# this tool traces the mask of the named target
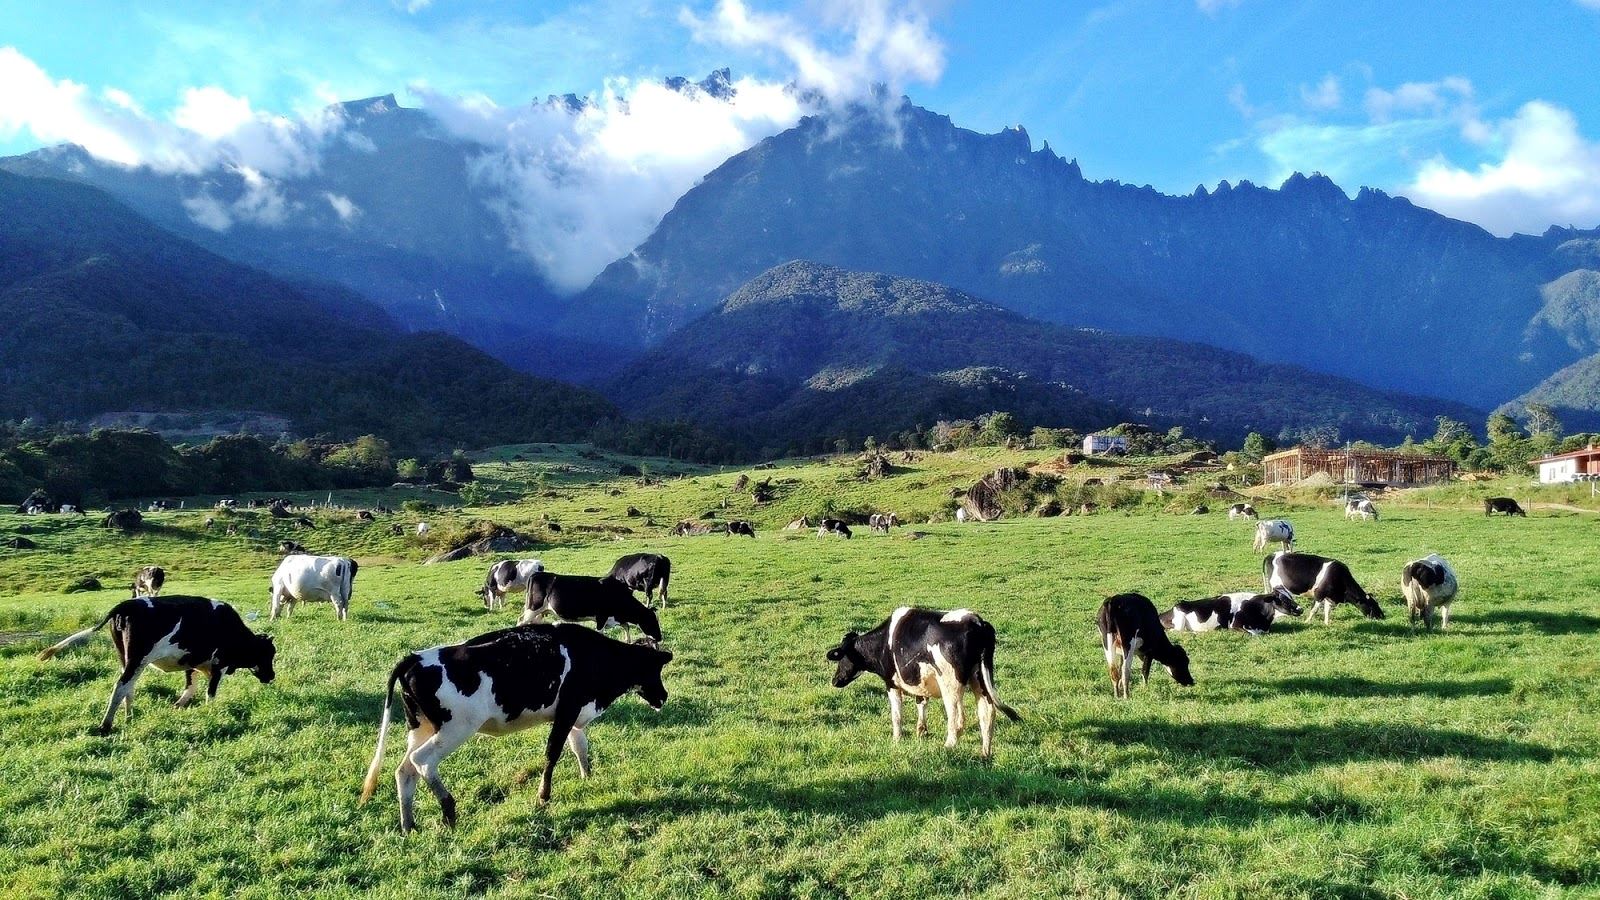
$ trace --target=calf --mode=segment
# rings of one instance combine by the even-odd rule
[[[505,596],[513,592],[526,592],[529,577],[545,570],[543,563],[535,558],[525,560],[503,560],[496,563],[489,568],[481,594],[485,608],[491,610],[503,608]]]
[[[1141,660],[1143,679],[1147,685],[1152,660],[1160,662],[1179,685],[1191,686],[1195,683],[1189,669],[1189,659],[1182,647],[1171,642],[1153,603],[1146,597],[1137,593],[1126,593],[1109,597],[1100,608],[1097,620],[1115,698],[1130,698],[1130,685],[1135,655]]]
[[[136,572],[132,587],[135,596],[158,596],[164,583],[165,577],[164,569],[159,566],[144,566]]]
[[[653,606],[655,589],[659,586],[663,610],[667,606],[671,567],[671,560],[664,555],[648,553],[636,553],[623,556],[615,562],[608,576],[625,584],[633,591],[646,593],[647,605]]]
[[[963,699],[966,689],[976,694],[982,757],[991,757],[995,708],[1014,721],[1021,718],[1015,710],[998,699],[992,665],[997,632],[973,611],[962,609],[944,612],[902,606],[880,625],[865,634],[846,633],[839,645],[827,651],[826,658],[837,663],[833,686],[843,688],[865,671],[881,677],[888,693],[893,740],[901,739],[902,694],[910,694],[917,702],[917,736],[926,735],[926,699],[940,697],[945,708],[947,732],[945,746],[953,749],[965,725]]]
[[[1411,632],[1414,633],[1416,622],[1420,616],[1429,632],[1433,629],[1433,610],[1439,610],[1441,617],[1440,630],[1447,630],[1452,602],[1458,591],[1457,577],[1449,563],[1436,553],[1407,564],[1402,571],[1401,586],[1408,608]]]
[[[848,539],[852,538],[852,532],[846,523],[842,520],[834,518],[825,518],[820,521],[817,533],[818,538],[831,534]]]
[[[1256,552],[1262,552],[1269,543],[1281,543],[1285,551],[1292,551],[1295,538],[1295,534],[1292,524],[1286,520],[1280,519],[1273,519],[1259,522],[1256,528],[1253,547]]]
[[[1513,498],[1505,497],[1495,497],[1484,499],[1484,513],[1486,518],[1495,513],[1500,513],[1507,516],[1519,516],[1526,517],[1526,512]]]
[[[1257,512],[1251,504],[1245,503],[1235,503],[1230,506],[1228,510],[1228,518],[1231,520],[1242,518],[1253,519],[1258,519],[1259,517]]]
[[[755,538],[755,530],[753,526],[750,522],[742,520],[731,520],[726,525],[726,532],[729,536],[740,535]]]
[[[272,576],[269,619],[276,619],[280,610],[286,607],[285,614],[292,614],[295,603],[304,601],[332,601],[340,621],[346,620],[353,591],[353,581],[358,569],[356,561],[346,557],[291,554],[282,560]]]
[[[1293,595],[1311,594],[1314,600],[1307,614],[1308,621],[1314,615],[1319,605],[1323,608],[1325,625],[1330,623],[1332,605],[1346,601],[1357,606],[1367,618],[1382,619],[1385,615],[1377,602],[1356,581],[1345,563],[1333,559],[1304,553],[1280,552],[1263,559],[1264,584],[1268,591],[1284,590]]]
[[[230,604],[202,597],[134,597],[115,606],[97,625],[74,634],[39,654],[45,660],[84,642],[110,621],[111,636],[123,667],[99,730],[102,735],[110,732],[118,703],[123,704],[130,721],[133,687],[147,665],[169,672],[184,670],[187,686],[174,705],[181,708],[193,702],[196,670],[208,678],[207,699],[214,699],[223,676],[239,669],[250,669],[263,684],[273,681],[275,648],[271,637],[253,634]]]
[[[1346,500],[1345,513],[1345,518],[1360,518],[1364,520],[1378,520],[1378,509],[1370,499],[1362,498],[1350,498]]]
[[[601,578],[540,572],[529,577],[524,611],[519,619],[519,625],[535,623],[551,612],[558,619],[569,622],[594,620],[597,630],[620,625],[628,629],[636,624],[650,638],[659,641],[662,637],[658,618],[652,610],[637,600],[627,584],[610,577]]]
[[[1300,615],[1302,611],[1289,594],[1280,591],[1267,594],[1256,594],[1252,592],[1236,592],[1193,601],[1181,601],[1160,617],[1163,625],[1173,631],[1203,632],[1221,629],[1241,630],[1254,635],[1266,634],[1279,612],[1288,615]]]
[[[395,690],[398,682],[408,728],[407,747],[395,774],[402,833],[414,830],[414,796],[419,775],[440,801],[445,825],[456,823],[456,803],[438,772],[441,761],[475,734],[504,735],[547,721],[551,726],[537,800],[542,803],[550,800],[553,771],[565,742],[576,757],[581,778],[590,776],[587,727],[624,694],[635,691],[650,706],[658,711],[669,697],[660,676],[673,655],[646,642],[627,645],[579,625],[527,625],[488,633],[461,644],[439,646],[404,656],[389,677],[375,753],[363,783],[361,802],[366,803],[375,792],[384,754]]]

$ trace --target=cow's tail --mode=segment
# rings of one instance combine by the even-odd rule
[[[668,593],[671,574],[671,564],[669,559],[663,559],[661,564],[660,581],[661,600],[662,608],[665,609],[668,604]]]
[[[997,637],[995,629],[987,622],[979,619],[984,639],[984,646],[979,667],[979,673],[983,694],[991,703],[1012,721],[1020,721],[1022,717],[1016,710],[999,699],[993,676],[993,658]]]
[[[386,696],[380,723],[375,753],[364,780],[359,803],[365,804],[375,792],[385,751],[396,682],[400,676],[415,660],[414,655],[408,655],[395,665],[388,680]]]
[[[357,565],[354,559],[347,558],[341,562],[341,584],[345,609],[347,610],[353,597],[353,582],[356,575]]]
[[[1271,581],[1271,576],[1273,560],[1273,555],[1264,556],[1262,565],[1263,577],[1263,592],[1269,592],[1272,590]]]
[[[96,632],[105,626],[117,613],[120,608],[120,604],[106,614],[98,624],[75,633],[58,643],[46,649],[39,654],[38,659],[43,660],[48,660],[61,653],[85,642]]]

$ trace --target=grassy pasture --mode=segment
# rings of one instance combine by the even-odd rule
[[[602,572],[620,553],[656,549],[674,558],[673,606],[665,612],[671,698],[662,713],[624,699],[590,730],[596,775],[584,783],[564,757],[548,807],[534,804],[544,730],[469,742],[441,770],[461,804],[461,825],[446,831],[430,795],[418,794],[419,833],[402,839],[390,781],[367,807],[354,802],[373,745],[384,677],[398,654],[504,626],[515,613],[486,614],[475,599],[485,561],[420,566],[417,539],[376,526],[327,515],[302,543],[355,553],[363,563],[349,623],[319,605],[267,626],[268,540],[200,533],[201,511],[155,515],[155,529],[125,538],[73,519],[0,517],[0,535],[26,523],[43,550],[0,553],[0,896],[412,896],[1523,897],[1600,895],[1600,556],[1600,516],[1539,510],[1526,520],[1484,519],[1466,497],[1385,506],[1381,523],[1347,522],[1331,504],[1265,507],[1293,517],[1304,549],[1344,558],[1391,614],[1377,623],[1341,607],[1331,627],[1290,622],[1259,640],[1232,633],[1184,637],[1199,685],[1181,690],[1158,669],[1129,703],[1112,701],[1092,620],[1104,595],[1136,588],[1161,602],[1260,584],[1247,523],[1150,511],[960,525],[942,522],[839,542],[773,528],[824,503],[938,515],[951,488],[1016,454],[933,455],[884,482],[856,482],[845,464],[814,462],[749,473],[780,485],[779,500],[758,511],[733,491],[734,470],[644,486],[602,471],[548,471],[543,483],[558,496],[428,517],[442,526],[476,514],[536,531],[546,515],[569,526],[538,555],[555,571]],[[111,690],[114,653],[105,637],[52,662],[34,660],[38,649],[101,615],[122,593],[59,594],[71,576],[103,572],[109,587],[145,561],[168,566],[169,591],[225,598],[279,640],[278,681],[265,687],[244,673],[226,678],[216,704],[172,710],[182,678],[151,672],[141,681],[133,719],[105,739],[91,735]],[[953,753],[940,747],[944,717],[932,703],[929,739],[890,743],[884,697],[863,682],[836,692],[823,653],[847,628],[869,628],[899,604],[976,608],[999,629],[998,689],[1027,721],[999,723],[994,764],[979,763],[974,732]],[[1433,550],[1453,560],[1464,584],[1449,634],[1409,636],[1397,595],[1400,565]],[[662,525],[710,511],[757,520],[759,539],[667,538],[624,513],[631,504]],[[484,480],[509,496],[557,463],[497,450],[482,467]],[[578,522],[634,527],[621,541],[572,533]]]

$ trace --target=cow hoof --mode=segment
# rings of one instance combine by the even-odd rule
[[[109,736],[112,731],[112,727],[109,725],[103,725],[94,729],[94,733],[102,737]]]

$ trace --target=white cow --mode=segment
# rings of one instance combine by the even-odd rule
[[[1262,552],[1269,543],[1281,543],[1286,551],[1292,550],[1295,539],[1295,534],[1292,524],[1286,520],[1280,519],[1270,519],[1258,523],[1255,533],[1253,547],[1256,552]]]
[[[486,609],[503,608],[505,595],[513,592],[526,593],[528,589],[528,581],[532,576],[544,571],[543,562],[535,558],[524,560],[503,560],[490,567],[481,594]]]
[[[1435,610],[1440,612],[1442,620],[1440,630],[1447,630],[1452,602],[1458,593],[1458,582],[1456,574],[1448,562],[1438,554],[1432,554],[1421,559],[1413,561],[1404,567],[1401,581],[1402,591],[1407,603],[1412,634],[1418,618],[1422,619],[1427,630],[1432,631]]]
[[[431,527],[425,522],[419,522],[416,526],[415,533],[419,536],[427,535]]]
[[[968,516],[966,509],[962,507],[958,507],[955,512],[955,518],[957,522],[967,522]]]
[[[285,615],[292,614],[295,602],[328,600],[334,604],[339,620],[346,620],[353,589],[353,582],[358,566],[354,560],[346,557],[294,554],[285,557],[272,576],[269,619],[276,619],[281,608],[286,605]]]
[[[1350,498],[1346,500],[1345,515],[1347,519],[1358,517],[1364,520],[1378,520],[1378,509],[1370,499],[1362,498]]]

